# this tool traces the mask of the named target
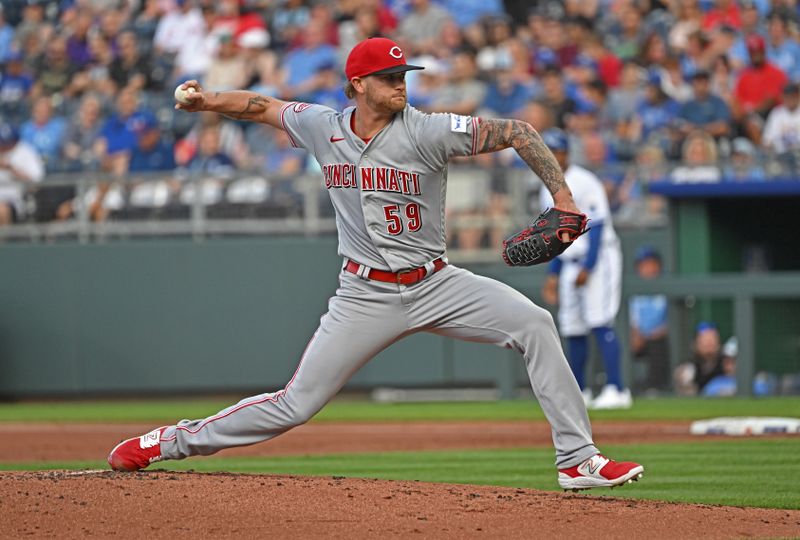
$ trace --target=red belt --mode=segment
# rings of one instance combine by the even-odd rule
[[[423,280],[429,274],[424,266],[405,271],[396,273],[382,270],[371,269],[362,276],[368,279],[391,283],[395,283],[405,285],[411,285]],[[344,268],[347,271],[360,276],[359,269],[363,266],[349,259]],[[436,273],[448,264],[443,258],[439,258],[433,261],[433,269],[430,274]]]

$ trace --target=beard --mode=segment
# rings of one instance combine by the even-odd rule
[[[407,103],[407,95],[405,91],[400,94],[394,94],[389,96],[381,95],[368,86],[366,89],[365,99],[368,106],[377,112],[388,113],[394,114],[403,111]]]

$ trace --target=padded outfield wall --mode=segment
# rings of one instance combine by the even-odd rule
[[[312,238],[247,238],[116,241],[103,244],[8,244],[0,248],[2,263],[0,326],[0,397],[59,395],[265,391],[281,387],[288,380],[334,289],[340,264],[334,237]],[[459,342],[422,333],[395,344],[353,377],[351,389],[387,385],[422,386],[497,384],[504,380],[525,384],[525,371],[515,352],[486,345]],[[511,269],[499,264],[467,266],[476,272],[503,280],[536,300],[544,269]],[[629,255],[641,241],[648,240],[664,247],[664,234],[652,233],[623,237]]]

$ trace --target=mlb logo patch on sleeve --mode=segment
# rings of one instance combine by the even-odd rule
[[[451,113],[451,132],[466,133],[469,117],[455,114]]]

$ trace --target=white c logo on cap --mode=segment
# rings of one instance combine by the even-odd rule
[[[397,46],[395,45],[390,49],[389,54],[393,57],[397,59],[398,59],[402,58],[403,54],[402,50]]]

